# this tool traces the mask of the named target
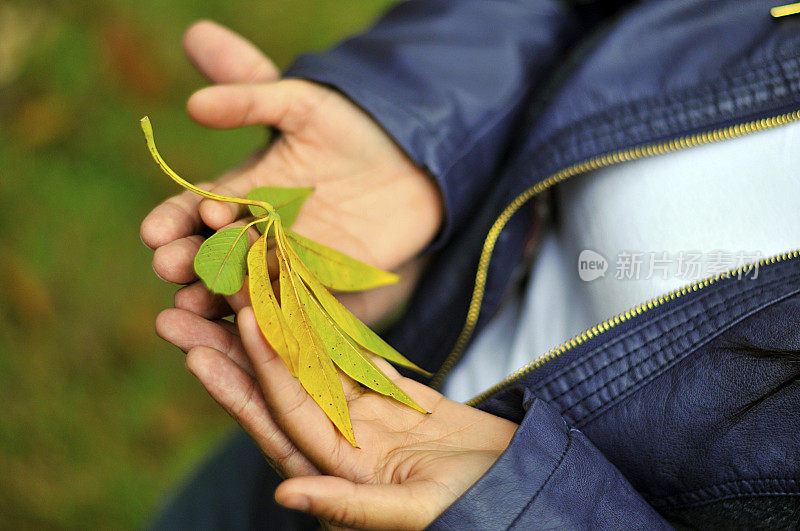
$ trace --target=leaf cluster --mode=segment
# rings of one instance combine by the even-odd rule
[[[295,233],[290,229],[306,199],[312,194],[313,188],[262,187],[251,190],[246,198],[227,197],[200,189],[178,176],[163,160],[156,149],[149,120],[146,116],[141,123],[150,152],[163,171],[181,186],[210,199],[247,205],[255,219],[242,226],[222,229],[207,239],[200,247],[194,261],[194,270],[212,292],[229,295],[239,292],[247,276],[250,300],[262,334],[289,369],[346,439],[355,447],[356,442],[338,369],[351,378],[376,392],[392,398],[423,413],[423,409],[379,369],[372,359],[373,354],[405,367],[428,374],[399,353],[353,315],[329,291],[361,291],[397,282],[397,276],[368,265],[333,249]],[[278,291],[274,289],[269,263],[273,251],[277,260]],[[252,246],[248,245],[248,229],[254,226],[260,234]]]

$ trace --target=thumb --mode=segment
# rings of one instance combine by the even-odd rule
[[[343,478],[331,476],[307,476],[291,478],[285,481],[276,489],[275,498],[278,503],[288,508],[306,512],[331,522],[335,525],[363,529],[384,529],[388,528],[423,529],[437,516],[420,505],[420,501],[433,498],[425,493],[415,492],[415,486],[397,484],[383,485],[357,484]]]
[[[192,118],[203,125],[218,128],[233,128],[251,125],[269,125],[290,133],[298,129],[325,95],[326,89],[301,80],[284,80],[276,82],[256,84],[218,85],[207,87],[194,93],[187,102],[187,110]]]

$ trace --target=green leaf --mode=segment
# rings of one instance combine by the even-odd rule
[[[293,247],[288,247],[288,258],[291,265],[297,272],[302,279],[309,287],[326,312],[342,330],[360,345],[369,351],[387,360],[425,375],[432,376],[429,372],[419,367],[399,353],[357,318],[334,297],[322,284],[299,256],[293,252]],[[278,237],[280,243],[282,231]]]
[[[195,257],[194,268],[198,275],[212,292],[227,295],[232,295],[240,290],[244,281],[246,269],[246,258],[248,250],[247,226],[222,229],[203,242]]]
[[[345,374],[374,391],[394,398],[400,402],[422,413],[428,413],[388,377],[381,370],[353,339],[346,334],[323,309],[304,285],[302,290],[298,293],[301,304],[305,309],[311,325],[317,332],[331,359]]]
[[[286,234],[292,249],[318,280],[324,285],[331,289],[338,291],[361,291],[385,285],[396,283],[400,279],[397,275],[382,270],[361,262],[342,253],[288,230]]]
[[[298,217],[301,207],[314,190],[313,187],[290,188],[280,187],[259,187],[251,190],[246,197],[252,200],[267,202],[273,206],[280,217],[284,227],[290,227]],[[263,208],[249,204],[249,209],[254,216],[259,217],[264,217],[267,213]],[[263,234],[265,229],[265,223],[259,223],[255,226],[259,232]]]

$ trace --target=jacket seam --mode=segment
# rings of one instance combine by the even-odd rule
[[[796,478],[755,478],[729,481],[710,485],[693,490],[670,495],[657,497],[645,495],[651,505],[660,509],[676,509],[703,505],[727,499],[764,495],[781,496],[800,496],[800,481]],[[715,496],[710,492],[716,489],[738,488],[742,486],[748,487],[749,492],[731,492]],[[770,482],[787,484],[798,490],[794,492],[777,490],[775,485],[765,485]],[[702,499],[690,501],[680,501],[692,497],[698,497]],[[769,486],[769,489],[760,490],[761,486]]]
[[[737,65],[725,71],[721,71],[718,77],[681,88],[664,95],[646,97],[625,101],[576,119],[564,126],[562,130],[547,139],[553,139],[564,134],[579,124],[589,122],[607,123],[606,117],[612,115],[619,115],[621,110],[634,107],[650,110],[653,102],[660,100],[672,100],[668,105],[658,107],[665,115],[673,113],[677,109],[685,109],[702,102],[710,96],[717,95],[722,92],[730,92],[737,89],[753,90],[753,83],[761,79],[770,78],[770,70],[776,66],[780,68],[782,77],[790,78],[784,67],[784,61],[798,63],[800,56],[796,54],[779,57],[773,54],[768,58],[763,59],[755,69],[750,65]],[[730,85],[719,89],[713,85],[715,82]]]
[[[705,309],[701,308],[682,324],[690,324],[687,329],[667,342],[670,344],[674,344],[680,341],[699,328],[717,318],[722,312],[717,310],[731,303],[738,303],[747,302],[756,297],[765,289],[778,281],[776,280],[769,284],[760,285],[760,289],[752,289],[727,299],[722,299]],[[611,379],[567,408],[564,413],[573,409],[587,400],[598,394],[607,387],[645,363],[651,361],[653,357],[645,357]],[[674,330],[673,326],[668,328],[663,332],[648,340],[631,352],[620,358],[616,359],[612,363],[617,363],[625,360],[647,348]],[[602,369],[594,372],[580,382],[584,382],[598,374]],[[689,349],[693,349],[707,337],[702,340],[693,342]],[[584,415],[581,419],[594,413],[595,408]],[[698,323],[693,320],[700,316]],[[735,317],[738,319],[740,315]]]
[[[533,390],[534,392],[544,390],[556,381],[579,367],[588,363],[590,359],[607,350],[615,346],[619,343],[642,331],[654,323],[645,321],[636,325],[607,343],[597,345],[584,355],[559,371],[538,383]],[[700,303],[716,294],[718,294],[723,284],[718,284],[716,289],[712,289],[705,292],[698,292],[692,300],[687,299],[673,308],[663,313],[659,317],[659,321],[662,321],[681,311],[686,311],[688,306],[695,305]],[[732,295],[724,300],[730,300],[737,295]],[[607,368],[607,365],[600,368],[602,369]],[[619,359],[613,361],[621,361]]]
[[[534,493],[531,498],[516,516],[509,525],[508,528],[512,528],[529,509],[538,496],[547,485],[555,473],[560,467],[568,452],[571,447],[573,440],[573,433],[578,430],[569,429],[567,433],[568,439],[563,451],[552,469],[544,481]]]
[[[622,357],[612,359],[602,366],[588,374],[585,378],[581,379],[576,382],[568,389],[549,400],[555,401],[567,394],[578,386],[592,379],[606,369],[612,366],[623,362],[674,331],[674,328],[667,327],[664,331],[645,342],[635,349]],[[643,364],[653,359],[647,356],[618,374],[598,388],[572,404],[562,412],[565,413],[576,407],[592,397],[617,380]],[[685,323],[689,323],[691,319],[701,316],[701,321],[690,328],[678,336],[670,339],[667,343],[673,343],[679,341],[695,330],[700,326],[710,321],[712,317],[702,310],[693,314]],[[720,306],[724,305],[732,300],[723,300],[707,308],[707,311],[715,310]],[[714,314],[715,318],[720,312]]]
[[[542,390],[581,366],[588,365],[593,358],[609,350],[622,341],[631,337],[654,323],[650,322],[641,324],[604,345],[599,345],[586,354],[583,358],[576,360],[556,376],[536,387],[536,391]],[[550,401],[555,401],[604,370],[624,360],[646,346],[659,339],[671,331],[670,327],[630,352],[620,357],[608,361],[590,373],[585,377],[577,381],[567,389],[547,399]],[[684,305],[679,306],[659,316],[659,325],[665,319],[680,311],[684,311],[693,303],[697,304],[718,292],[714,291],[698,297],[696,300]],[[714,309],[719,305],[734,299],[734,296],[707,307],[705,311]]]
[[[716,334],[710,334],[696,341],[690,346],[685,349],[682,355],[677,355],[654,369],[650,374],[636,382],[636,384],[629,386],[611,398],[598,405],[574,421],[576,425],[583,423],[605,408],[611,407],[620,400],[641,388],[660,375],[664,370],[673,365],[707,342],[711,341]],[[728,322],[725,326],[730,326],[748,314],[759,309],[756,308],[752,310],[744,312]],[[761,290],[758,290],[737,301],[740,302],[746,302],[758,296]],[[793,290],[770,304],[775,303],[797,292],[797,290]],[[591,396],[595,396],[612,382],[608,382],[599,389],[593,392]],[[637,365],[652,359],[648,357]],[[629,368],[624,374],[628,373],[634,368]],[[766,289],[769,285],[765,285],[761,288]],[[568,410],[574,408],[573,404]],[[585,397],[582,401],[591,397]],[[777,279],[773,284],[778,283]],[[680,337],[685,337],[688,333]],[[694,325],[692,330],[695,330]]]
[[[651,321],[641,323],[613,339],[607,343],[598,345],[560,371],[540,383],[534,388],[534,392],[539,391],[544,391],[557,380],[582,366],[586,366],[593,358],[614,347],[618,344],[634,335],[641,333],[644,329],[655,324]],[[694,300],[687,300],[659,316],[659,323],[679,312],[688,310],[690,306],[696,305],[715,295],[719,295],[719,288],[718,289],[696,294]],[[588,376],[580,380],[576,385],[581,384],[602,370],[625,359],[635,351],[608,362]],[[731,301],[740,294],[725,297],[723,301]],[[554,400],[567,393],[561,393],[547,400]],[[712,310],[717,305],[708,307]]]
[[[557,373],[538,384],[532,389],[533,393],[545,391],[557,380],[563,378],[576,369],[590,365],[593,359],[612,348],[622,341],[650,326],[654,326],[655,322],[644,322],[605,344],[598,345]],[[607,362],[571,385],[568,389],[550,397],[545,397],[549,403],[555,401],[604,370],[615,364],[622,362],[629,357],[667,334],[674,326],[646,341],[634,350]],[[793,278],[792,274],[769,281],[766,283],[754,285],[745,291],[723,298],[711,306],[701,309],[699,313],[705,313],[723,304],[727,304],[753,292],[753,290],[763,289],[771,287],[778,282]],[[719,295],[719,290],[712,290],[703,295],[697,294],[696,298],[671,310],[660,315],[657,322],[660,324],[677,312],[691,310],[690,306],[697,306],[704,300],[715,294]],[[683,317],[684,323],[690,320]]]

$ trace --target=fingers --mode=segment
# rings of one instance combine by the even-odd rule
[[[295,80],[284,80],[275,83],[224,85],[213,86],[202,89],[194,93],[187,102],[187,110],[193,119],[206,126],[218,128],[232,128],[250,125],[269,125],[290,133],[299,129],[322,100],[330,92],[306,82]]]
[[[220,295],[211,293],[202,282],[196,282],[177,291],[174,297],[174,304],[175,308],[186,310],[206,319],[219,319],[233,313],[230,306],[224,297]]]
[[[314,476],[312,477],[296,477],[285,481],[276,489],[275,498],[277,502],[291,509],[304,511],[344,527],[363,529],[422,529],[428,525],[436,515],[422,510],[420,503],[432,489],[421,483],[414,486],[396,484],[384,485],[357,484],[343,478],[328,476]]]
[[[237,314],[244,308],[250,305],[249,290],[249,285],[247,277],[243,286],[236,294],[225,297],[228,303],[235,314]]]
[[[156,249],[153,256],[153,268],[157,275],[165,281],[182,284],[188,284],[198,279],[194,269],[194,259],[205,238],[198,235],[193,235],[172,241]],[[254,228],[249,228],[247,236],[251,245],[259,235]],[[243,220],[218,228],[239,227],[245,225]]]
[[[196,280],[197,276],[193,267],[194,258],[204,239],[198,235],[181,238],[157,248],[153,255],[153,269],[160,278],[166,281],[181,284],[187,284]]]
[[[299,129],[310,117],[320,102],[330,91],[303,81],[285,80],[274,83],[239,85],[223,85],[208,87],[193,94],[187,102],[187,109],[190,116],[200,124],[217,128],[228,128],[259,124],[273,126],[290,133]],[[250,190],[268,181],[286,183],[285,175],[274,168],[267,170],[263,166],[256,165],[244,170],[234,179],[228,180],[212,191],[219,194],[244,198]],[[200,205],[201,218],[210,228],[217,229],[232,222],[247,211],[243,205],[205,200]]]
[[[285,477],[300,475],[306,476],[318,474],[317,470],[299,451],[271,419],[263,397],[254,379],[246,373],[223,353],[212,348],[199,346],[193,348],[188,352],[186,360],[187,367],[201,382],[209,393],[245,430],[254,440],[273,466]]]
[[[210,199],[204,199],[200,202],[199,211],[201,218],[205,224],[214,230],[218,230],[234,222],[239,218],[247,214],[248,210],[246,206],[234,203],[223,202]],[[235,178],[227,181],[212,189],[214,193],[231,197],[245,197],[253,188],[257,187],[255,172],[245,170]]]
[[[331,470],[342,463],[330,463],[344,445],[350,446],[340,436],[322,410],[300,384],[299,380],[291,376],[283,361],[266,343],[258,327],[252,308],[247,307],[238,314],[237,321],[246,351],[249,356],[272,417],[286,434],[305,455],[321,469]]]
[[[152,249],[156,249],[182,238],[198,234],[204,225],[199,207],[204,198],[190,191],[186,191],[166,200],[151,211],[142,222],[140,229],[140,237],[145,244]],[[230,172],[222,176],[216,184],[202,183],[197,185],[200,189],[209,190],[218,190],[223,188],[228,182],[237,180],[243,171]],[[221,228],[224,224],[213,228]]]
[[[220,25],[210,21],[199,21],[191,26],[185,33],[183,43],[185,51],[198,70],[214,83],[240,83],[272,81],[279,78],[279,70],[257,47],[241,36]]]
[[[140,229],[140,235],[143,242],[153,250],[177,239],[199,233],[203,223],[197,209],[202,197],[190,191],[186,191],[168,199],[149,213],[142,222]],[[210,185],[197,185],[204,189],[208,189]]]
[[[209,21],[200,21],[190,27],[184,37],[184,47],[188,56],[202,73],[215,83],[260,83],[276,81],[280,74],[277,67],[251,43],[239,35],[220,25]],[[182,215],[165,219],[179,226],[171,230],[156,229],[156,223],[143,224],[142,237],[146,244],[155,247],[194,233],[202,220],[210,227],[216,230],[234,221],[247,211],[239,205],[229,204],[213,201],[204,201],[197,212],[197,205],[201,203],[198,197],[190,208],[184,209],[192,215],[188,224]],[[221,183],[228,179],[222,179],[212,191],[224,195],[243,197],[255,184],[246,177],[229,186]],[[213,127],[221,127],[212,121],[197,119],[208,115],[197,108],[190,98],[189,114],[200,122]]]
[[[156,331],[159,336],[186,352],[198,347],[207,347],[223,353],[247,373],[253,375],[253,370],[248,357],[244,350],[240,338],[229,329],[222,325],[203,318],[189,311],[178,309],[166,309],[159,314],[156,319]]]

